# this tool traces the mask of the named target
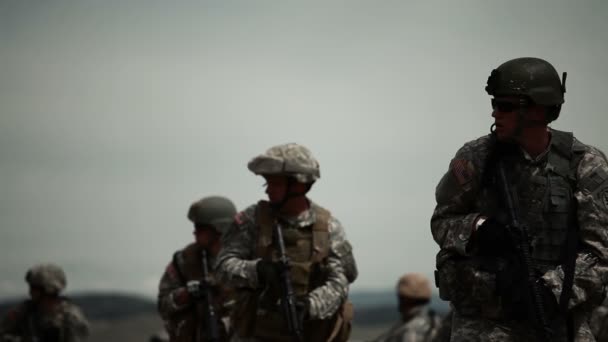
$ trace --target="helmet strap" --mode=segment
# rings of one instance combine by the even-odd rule
[[[290,199],[305,195],[311,189],[312,183],[307,183],[307,189],[303,192],[295,192],[291,191],[292,186],[298,181],[294,178],[289,176],[287,178],[287,190],[281,201],[277,203],[270,203],[270,205],[275,211],[279,212],[286,204]]]

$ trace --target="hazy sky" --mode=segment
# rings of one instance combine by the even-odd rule
[[[109,288],[154,296],[158,280],[173,251],[192,241],[191,227],[185,216],[189,203],[205,195],[226,194],[240,209],[264,197],[263,180],[246,170],[248,160],[275,144],[295,141],[309,147],[320,162],[322,177],[310,193],[312,199],[331,210],[344,225],[361,272],[353,290],[391,288],[401,272],[418,271],[431,276],[438,248],[430,234],[429,221],[434,205],[434,190],[451,157],[464,142],[487,133],[491,123],[489,99],[483,88],[490,71],[507,59],[532,55],[550,60],[559,72],[568,71],[566,103],[555,128],[574,131],[582,141],[608,151],[606,100],[608,87],[608,3],[604,1],[320,1],[35,1],[4,1],[0,1],[0,280],[0,298],[26,292],[23,276],[29,265],[52,260],[66,268],[70,291]]]

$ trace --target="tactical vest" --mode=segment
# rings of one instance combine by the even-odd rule
[[[34,303],[30,300],[24,302],[24,309],[23,316],[19,317],[17,325],[20,332],[20,341],[26,342],[33,341],[40,341],[59,342],[66,341],[65,330],[65,306],[70,304],[67,298],[60,297],[58,302],[54,308],[46,312],[41,312],[37,310]]]
[[[309,227],[295,227],[283,226],[283,236],[286,253],[291,265],[290,276],[296,297],[304,297],[315,288],[323,284],[327,277],[327,267],[326,263],[330,248],[329,233],[329,220],[331,216],[328,211],[318,206],[312,206],[316,219],[313,225]],[[242,337],[253,337],[266,341],[292,341],[293,337],[289,335],[286,322],[283,316],[279,302],[281,297],[280,286],[274,286],[261,290],[251,291],[244,293],[232,317],[239,317],[233,321],[238,334]],[[278,261],[278,253],[273,238],[273,228],[276,223],[276,219],[268,202],[260,201],[257,206],[255,225],[258,229],[255,257],[274,261]],[[331,318],[324,320],[309,320],[304,323],[305,341],[339,341],[346,340],[343,336],[345,332],[340,333],[342,324],[350,326],[350,320],[345,322],[342,309]],[[352,305],[348,303],[348,307],[352,309]]]
[[[522,156],[492,152],[495,148],[490,141],[476,150],[480,157],[488,159],[485,165],[481,165],[481,184],[470,211],[508,223],[507,215],[497,183],[497,173],[493,166],[497,157],[504,162],[510,185],[514,190],[521,220],[528,227],[530,251],[533,263],[539,275],[562,264],[565,276],[559,305],[564,312],[571,294],[578,237],[577,202],[573,194],[577,189],[577,172],[578,166],[586,150],[585,146],[574,139],[571,133],[552,130],[552,139],[547,155],[537,162],[540,167],[528,168],[527,163],[521,163]],[[502,318],[526,319],[526,307],[521,305],[522,298],[525,294],[520,286],[520,280],[516,279],[509,268],[509,257],[463,257],[455,255],[447,250],[441,250],[437,256],[437,265],[436,280],[442,299],[451,301],[458,312],[463,315],[480,316],[495,319]],[[538,172],[532,175],[532,170]]]
[[[532,257],[541,273],[555,267],[564,262],[566,254],[566,243],[569,231],[576,228],[577,222],[575,197],[577,168],[585,150],[583,145],[575,142],[571,133],[552,130],[552,138],[545,165],[538,174],[530,174],[519,170],[514,158],[509,157],[503,158],[510,178],[510,183],[516,190],[521,219],[528,227],[530,238],[529,244]],[[495,188],[483,189],[477,203],[483,216],[497,217],[506,222],[506,213],[503,205],[496,205],[502,201],[496,197],[499,192]]]
[[[175,327],[170,333],[170,342],[198,342],[205,341],[204,317],[207,309],[201,300],[192,307],[182,312],[176,313],[169,323]],[[177,272],[181,282],[184,286],[189,280],[202,280],[203,276],[202,267],[202,253],[200,248],[196,243],[192,243],[182,250],[175,253],[172,262],[173,266]],[[215,285],[212,287],[214,306],[218,315],[224,300],[224,294],[221,289],[217,284],[213,276],[212,270],[209,270],[210,282]],[[220,336],[222,340],[226,340],[226,334],[223,330],[223,323],[217,322],[220,329]],[[208,265],[213,265],[211,264],[208,259]]]

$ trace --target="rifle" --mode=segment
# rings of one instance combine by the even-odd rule
[[[218,322],[217,315],[213,306],[213,297],[211,291],[211,286],[207,280],[209,275],[207,257],[207,252],[204,248],[202,251],[202,272],[203,278],[201,282],[201,288],[202,294],[201,298],[204,299],[206,308],[205,313],[205,320],[207,331],[207,341],[216,342],[220,341]]]
[[[287,322],[289,332],[297,342],[304,342],[303,333],[303,328],[298,317],[296,302],[296,297],[293,288],[289,272],[290,266],[289,260],[286,254],[284,242],[282,234],[282,228],[278,222],[274,226],[274,234],[278,248],[279,256],[280,272],[279,276],[281,281],[282,297],[280,303]]]
[[[515,195],[511,190],[507,177],[503,161],[499,161],[498,164],[499,181],[504,201],[508,211],[509,222],[508,226],[515,243],[516,250],[526,277],[528,295],[536,323],[537,334],[540,340],[548,342],[552,340],[553,331],[549,323],[544,305],[543,304],[541,284],[537,281],[534,264],[530,254],[529,235],[527,226],[520,221],[519,210]]]

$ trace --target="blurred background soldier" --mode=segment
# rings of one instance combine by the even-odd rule
[[[165,330],[161,330],[151,335],[148,341],[151,342],[169,342],[170,340],[168,335],[166,331]]]
[[[430,342],[436,335],[440,325],[441,317],[428,307],[431,297],[431,288],[428,280],[424,275],[416,273],[409,273],[402,276],[397,283],[396,290],[399,304],[398,308],[401,320],[385,333],[373,340],[373,342]]]
[[[0,341],[19,341],[26,342],[30,341],[49,342],[73,342],[84,341],[89,335],[89,324],[80,309],[66,298],[60,295],[67,285],[65,273],[59,266],[52,264],[40,264],[34,266],[27,271],[25,279],[29,286],[30,299],[11,310],[3,320],[0,329]]]
[[[437,258],[437,280],[442,298],[451,301],[454,311],[451,341],[594,341],[588,322],[593,309],[601,303],[608,272],[608,163],[603,153],[594,147],[582,143],[570,133],[552,129],[547,125],[558,118],[564,100],[566,73],[561,78],[551,64],[539,58],[524,57],[507,61],[491,72],[485,89],[491,98],[493,123],[490,134],[465,144],[457,153],[436,189],[436,207],[431,220],[432,235],[441,248]]]
[[[216,280],[212,267],[215,261],[216,256],[221,248],[221,236],[230,224],[236,213],[236,208],[230,200],[224,197],[213,196],[201,199],[190,206],[187,216],[194,225],[194,233],[195,241],[173,255],[172,261],[167,266],[159,285],[158,304],[159,313],[163,319],[171,341],[204,341],[213,340],[214,336],[222,340],[227,340],[230,292],[228,288],[219,284]],[[205,267],[208,274],[204,277]]]
[[[261,201],[237,215],[234,224],[224,238],[224,247],[218,257],[218,273],[224,281],[228,282],[239,290],[234,321],[237,341],[345,341],[349,337],[352,317],[352,305],[347,300],[349,285],[358,276],[351,246],[340,223],[330,212],[309,200],[306,195],[315,181],[320,177],[319,164],[310,151],[301,145],[291,143],[272,147],[249,162],[248,167],[250,171],[265,178],[268,201]],[[289,269],[280,260],[281,246],[290,262]],[[289,297],[288,283],[294,295]],[[292,311],[285,308],[294,306],[298,306]],[[296,304],[291,300],[297,297]]]

